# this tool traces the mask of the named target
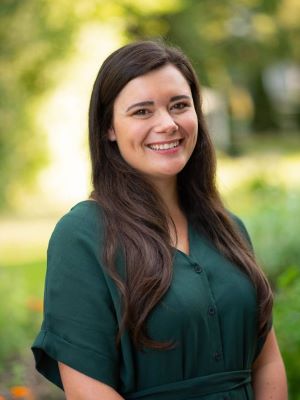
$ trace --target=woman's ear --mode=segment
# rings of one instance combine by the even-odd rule
[[[116,137],[115,132],[113,127],[111,127],[110,129],[109,127],[108,134],[108,139],[111,141],[116,141]]]

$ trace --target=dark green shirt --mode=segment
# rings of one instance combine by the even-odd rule
[[[52,382],[62,387],[57,361],[62,362],[81,372],[114,388],[126,399],[157,400],[243,400],[254,398],[251,383],[251,367],[265,340],[257,337],[257,302],[255,289],[245,274],[236,266],[229,261],[202,235],[189,224],[189,236],[190,252],[189,256],[178,250],[175,251],[172,284],[163,299],[150,314],[147,324],[150,337],[160,341],[175,341],[177,345],[174,349],[162,351],[149,349],[142,351],[136,350],[127,331],[123,336],[120,348],[116,349],[115,340],[120,320],[120,299],[115,284],[105,271],[100,260],[103,243],[103,222],[101,209],[96,202],[87,200],[77,204],[58,222],[50,239],[47,256],[44,321],[33,346],[37,369]],[[234,217],[244,235],[249,239],[241,220]]]

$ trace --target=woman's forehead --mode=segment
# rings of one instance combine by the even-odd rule
[[[161,96],[172,97],[179,95],[191,96],[191,91],[188,83],[186,79],[180,71],[174,66],[169,64],[157,69],[153,70],[143,75],[141,75],[131,80],[125,85],[116,98],[115,103],[119,105],[123,105],[128,102],[135,101],[146,101],[150,100],[155,101],[156,98]]]

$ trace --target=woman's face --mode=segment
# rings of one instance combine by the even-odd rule
[[[198,122],[189,85],[179,70],[172,65],[166,65],[159,69],[150,72],[129,81],[121,91],[114,102],[112,126],[109,131],[109,137],[110,141],[116,141],[120,152],[125,161],[134,168],[144,174],[154,182],[158,180],[169,180],[176,179],[176,175],[184,168],[194,150],[197,138]]]

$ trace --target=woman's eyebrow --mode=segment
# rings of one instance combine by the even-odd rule
[[[154,105],[154,101],[153,101],[147,100],[149,101],[146,101],[135,103],[131,105],[127,108],[126,112],[130,111],[132,108],[139,107],[148,106],[152,106]],[[187,95],[177,95],[170,98],[170,100],[171,102],[183,99],[186,99],[191,100],[191,97]]]
[[[154,105],[154,101],[144,101],[142,102],[136,103],[128,107],[126,111],[127,112],[133,108],[138,107],[146,106],[150,106]]]
[[[191,97],[187,95],[179,95],[171,97],[170,101],[175,101],[183,99],[186,99],[191,100]]]

